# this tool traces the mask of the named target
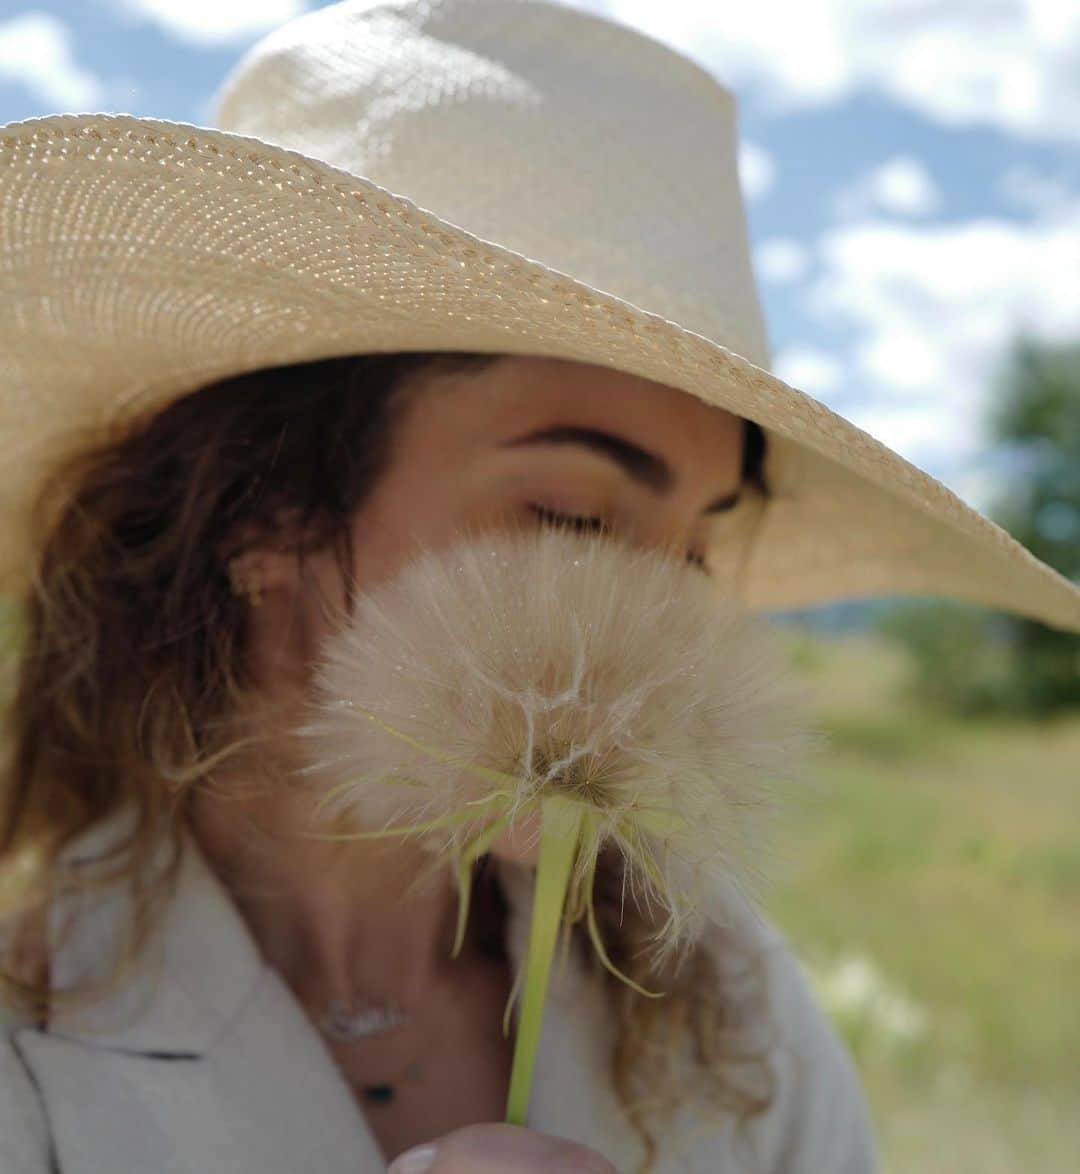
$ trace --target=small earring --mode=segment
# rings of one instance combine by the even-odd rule
[[[229,576],[231,588],[234,595],[246,596],[251,607],[257,607],[261,605],[263,598],[261,577],[254,571],[250,571],[245,575],[238,568],[237,559],[232,559],[229,564]]]

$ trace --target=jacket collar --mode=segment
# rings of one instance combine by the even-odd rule
[[[175,886],[148,941],[133,963],[133,969],[111,984],[108,995],[85,1008],[56,1008],[50,1014],[46,1028],[49,1033],[123,1051],[202,1055],[231,1022],[266,968],[255,941],[235,904],[207,863],[194,836],[187,831]],[[102,890],[64,895],[54,900],[49,914],[50,985],[55,989],[106,977],[113,953],[128,930],[132,903],[126,884],[119,880]],[[94,825],[66,846],[61,860],[72,867],[96,857],[129,832],[134,814],[128,809]],[[160,869],[169,862],[167,843],[160,845],[152,866]]]
[[[290,1107],[295,1100],[280,1087],[281,1074],[291,1070],[321,1108],[325,1139],[316,1167],[329,1172],[382,1169],[373,1139],[321,1037],[286,984],[264,960],[237,907],[188,830],[175,887],[133,969],[109,986],[107,995],[81,1011],[57,1009],[41,1031],[21,1031],[20,1044],[82,1168],[93,1172],[135,1168],[128,1155],[117,1161],[113,1133],[91,1139],[98,1122],[80,1089],[91,1079],[102,1105],[112,1096],[131,1105],[131,1056],[138,1056],[137,1093],[156,1128],[175,1135],[176,1153],[194,1153],[193,1164],[160,1166],[170,1174],[220,1166],[220,1149],[233,1135],[231,1120],[251,1120],[268,1139],[258,1166],[270,1174],[296,1168],[297,1131],[308,1139]],[[537,1049],[526,1125],[597,1148],[621,1169],[634,1169],[643,1152],[611,1088],[609,1063],[616,1027],[603,986],[573,950],[552,971]],[[55,900],[50,913],[51,978],[55,987],[107,974],[107,965],[130,908],[124,883],[86,895],[95,907],[88,910],[79,899]],[[498,860],[495,865],[508,902],[507,951],[515,973],[520,972],[527,942],[535,877],[534,871]],[[69,862],[94,856],[128,826],[128,816],[117,816],[82,833],[63,853]],[[700,1166],[686,1166],[676,1152],[689,1139],[684,1136],[656,1173],[721,1167],[715,1142],[706,1142]],[[84,913],[61,935],[67,916]],[[206,1120],[221,1113],[226,1124]],[[175,1063],[180,1056],[203,1063]],[[70,1039],[89,1046],[70,1049]]]
[[[224,1033],[269,968],[246,922],[189,830],[185,830],[176,883],[147,942],[133,962],[133,969],[111,984],[106,995],[85,1008],[53,1007],[44,1029],[50,1034],[105,1048],[130,1052],[200,1056]],[[56,897],[49,913],[50,984],[55,989],[106,977],[113,953],[130,923],[131,899],[125,883],[119,880],[106,888]],[[523,961],[527,944],[534,879],[533,871],[499,860],[495,867],[508,904],[507,949],[515,974]],[[61,863],[74,866],[96,857],[130,832],[134,813],[126,809],[90,827],[66,846]],[[582,1000],[588,1000],[588,976],[572,954],[566,967],[552,977],[549,1004],[582,1010]],[[168,844],[160,845],[153,867],[162,868],[169,862]]]

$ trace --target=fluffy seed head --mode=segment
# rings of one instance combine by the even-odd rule
[[[718,598],[709,581],[667,554],[614,542],[606,536],[549,528],[459,540],[441,552],[424,552],[389,582],[358,598],[354,613],[325,645],[317,674],[315,711],[301,732],[313,740],[309,772],[325,789],[321,812],[330,825],[361,830],[413,828],[439,860],[466,858],[495,816],[504,828],[554,793],[571,798],[589,811],[575,876],[578,885],[589,879],[603,845],[615,845],[626,855],[629,884],[666,916],[656,940],[664,948],[697,936],[704,918],[721,921],[733,904],[751,903],[760,878],[775,781],[797,779],[810,752],[822,744],[776,631],[729,598]]]

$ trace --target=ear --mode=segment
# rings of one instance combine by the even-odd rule
[[[279,592],[283,590],[289,594],[295,593],[299,585],[300,572],[297,555],[293,552],[266,547],[252,547],[243,550],[228,559],[226,570],[231,578],[257,582],[263,593]]]
[[[258,606],[255,610],[267,632],[280,631],[283,624],[287,627],[298,614],[306,614],[315,627],[311,631],[315,640],[331,620],[345,615],[346,602],[343,579],[332,550],[309,550],[301,557],[296,548],[273,538],[268,542],[264,536],[261,543],[242,548],[226,558],[224,570],[234,585],[233,592],[244,593],[252,587],[257,588]]]
[[[227,541],[219,547],[218,556],[229,578],[258,582],[263,593],[285,589],[292,592],[298,587],[300,573],[297,555],[290,540],[291,531],[288,526],[288,517],[282,516],[276,519],[276,530],[268,534],[265,528],[247,524],[230,534]]]

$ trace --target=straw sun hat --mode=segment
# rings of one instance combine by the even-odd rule
[[[638,32],[561,5],[530,0],[351,0],[304,15],[267,36],[236,66],[220,93],[215,129],[123,115],[69,113],[0,127],[0,591],[23,591],[33,546],[26,522],[28,498],[48,461],[77,438],[232,373],[354,352],[444,349],[545,355],[614,367],[685,391],[763,426],[771,500],[750,496],[717,524],[710,559],[721,584],[755,610],[791,608],[839,598],[900,593],[952,596],[1028,616],[1064,630],[1080,630],[1080,590],[932,478],[809,395],[771,376],[736,167],[736,109],[731,93],[695,64]]]

